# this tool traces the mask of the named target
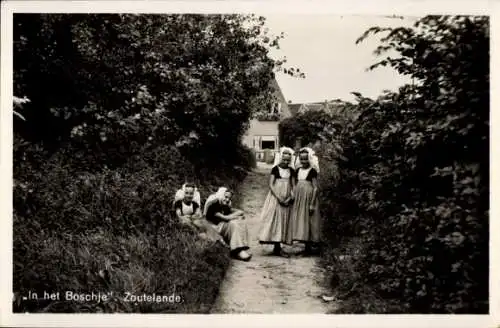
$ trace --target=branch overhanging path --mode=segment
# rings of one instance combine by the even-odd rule
[[[301,257],[292,255],[302,250],[301,246],[284,246],[284,250],[292,254],[290,258],[279,257],[270,255],[273,246],[261,246],[258,241],[258,235],[261,224],[260,219],[260,214],[268,189],[268,175],[270,171],[270,167],[260,165],[257,169],[249,174],[237,192],[241,193],[242,208],[246,213],[246,218],[249,230],[250,245],[253,256],[251,262],[233,261],[227,272],[217,300],[212,309],[211,313],[292,313],[329,313],[335,310],[335,302],[326,303],[321,296],[331,293],[324,285],[325,272],[317,263],[318,257]]]

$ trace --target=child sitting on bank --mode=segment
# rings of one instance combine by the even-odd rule
[[[177,192],[174,199],[174,209],[177,217],[181,223],[190,227],[199,232],[199,236],[204,239],[207,239],[215,242],[219,242],[225,245],[223,239],[217,232],[203,217],[201,209],[201,196],[195,185],[191,183],[186,183]]]

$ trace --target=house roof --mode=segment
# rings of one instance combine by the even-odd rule
[[[278,97],[278,101],[282,104],[281,108],[280,119],[283,119],[292,115],[290,111],[289,104],[287,103],[283,93],[280,86],[275,78],[272,78],[270,82],[270,86],[275,89],[274,90],[275,95]]]
[[[268,113],[268,109],[264,108],[256,111],[254,118],[261,117],[257,120],[270,121],[279,121],[289,117],[293,115],[290,110],[289,106],[276,79],[272,78],[269,82],[269,86],[273,91],[274,97],[273,101],[275,101],[281,106],[278,109],[278,113],[273,113],[274,114]],[[278,114],[278,117],[275,117],[276,114]]]

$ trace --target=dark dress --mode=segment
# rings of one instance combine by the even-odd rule
[[[287,241],[313,242],[316,243],[320,242],[320,234],[321,230],[320,225],[320,216],[317,198],[315,204],[312,204],[313,189],[312,180],[318,177],[318,172],[313,168],[311,167],[307,169],[300,168],[296,170],[296,185],[294,193],[295,198],[290,215],[290,224],[287,233]],[[313,205],[315,209],[312,215],[309,214],[309,209],[311,205]]]
[[[218,200],[207,206],[206,217],[207,221],[211,223],[215,229],[224,239],[224,240],[229,246],[232,252],[237,252],[249,249],[248,242],[248,229],[245,220],[232,220],[227,222],[220,219],[215,216],[216,213],[220,213],[224,215],[229,215],[232,211],[231,207],[226,205],[222,204]]]
[[[227,205],[222,204],[218,201],[216,201],[208,207],[206,215],[206,219],[210,222],[216,225],[223,221],[215,216],[216,213],[220,213],[224,215],[228,215],[231,213],[231,209],[232,208]]]

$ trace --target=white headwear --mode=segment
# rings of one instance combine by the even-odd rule
[[[174,198],[174,202],[176,202],[179,200],[183,200],[184,198],[186,188],[186,184],[184,184],[176,193]],[[196,202],[200,207],[201,203],[201,196],[199,191],[197,190],[199,189],[195,187],[194,190],[194,194],[193,201]]]
[[[208,197],[204,207],[204,211],[203,213],[205,216],[210,205],[212,205],[214,202],[221,201],[225,198],[225,193],[227,192],[228,188],[224,187],[220,187],[217,191],[217,192],[212,194]]]
[[[281,147],[279,151],[276,155],[274,161],[274,166],[279,165],[283,156],[284,153],[286,152],[290,154],[292,159],[293,159],[294,151],[292,148],[286,147]],[[293,165],[291,161],[289,165],[291,167],[293,167]]]
[[[220,187],[216,193],[215,192],[215,196],[217,200],[221,201],[225,198],[225,194],[228,189],[229,188],[224,187]]]
[[[307,150],[309,162],[312,168],[314,168],[319,174],[320,170],[319,165],[319,160],[317,156],[316,157],[315,152],[312,148],[308,147],[303,147],[299,152],[299,153],[305,150],[306,152]],[[299,166],[300,168],[300,164],[298,164]]]

